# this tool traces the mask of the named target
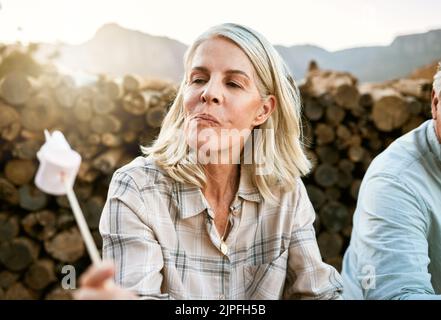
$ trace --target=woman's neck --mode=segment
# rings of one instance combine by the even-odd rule
[[[237,164],[209,164],[204,167],[207,179],[206,184],[202,191],[206,197],[214,200],[218,202],[224,200],[227,198],[232,198],[237,191],[239,184],[240,170],[240,166]]]

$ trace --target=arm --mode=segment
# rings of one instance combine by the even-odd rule
[[[315,211],[308,197],[307,192],[300,178],[297,187],[297,199],[295,217],[295,222],[291,236],[288,261],[287,280],[285,287],[284,294],[284,299],[341,299],[342,289],[342,281],[340,275],[332,266],[325,264],[322,260],[316,239],[313,224],[315,217]]]
[[[80,278],[81,288],[74,293],[74,299],[100,300],[109,299],[168,299],[169,295],[161,292],[162,276],[161,271],[163,264],[162,251],[146,221],[147,212],[140,192],[136,184],[130,176],[124,173],[116,172],[113,176],[109,188],[107,200],[102,213],[100,224],[100,231],[103,238],[103,263],[91,266]]]
[[[143,299],[169,299],[168,294],[161,293],[163,260],[161,248],[147,222],[147,210],[137,185],[129,175],[116,172],[112,178],[109,189],[107,200],[102,213],[100,224],[100,232],[103,238],[103,258],[114,262],[115,266],[114,278],[116,283],[121,286],[135,292]]]
[[[428,270],[429,261],[427,236],[428,224],[427,210],[424,203],[401,181],[394,177],[383,176],[371,178],[367,183],[363,195],[359,200],[357,229],[358,233],[357,241],[354,241],[358,259],[357,264],[357,273],[361,282],[366,277],[363,268],[368,265],[374,272],[373,280],[376,288],[363,288],[363,295],[365,299],[441,299],[440,295],[435,295],[430,280],[431,276]]]

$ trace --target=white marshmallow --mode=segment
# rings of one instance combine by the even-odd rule
[[[73,187],[81,162],[81,158],[80,154],[72,149],[62,133],[59,131],[54,131],[51,135],[46,129],[45,132],[46,142],[37,153],[37,158],[39,159],[40,163],[35,179],[35,183],[38,188],[47,193],[54,195],[64,195],[67,193],[66,186],[62,179],[66,180],[68,186]]]

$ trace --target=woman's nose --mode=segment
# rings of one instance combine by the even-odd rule
[[[201,95],[201,101],[204,103],[209,103],[220,104],[222,100],[222,94],[221,87],[218,85],[214,83],[208,83]]]

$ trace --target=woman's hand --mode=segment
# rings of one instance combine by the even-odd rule
[[[137,299],[136,294],[115,284],[113,280],[114,270],[114,265],[110,262],[103,262],[98,265],[92,265],[80,278],[80,289],[76,290],[73,294],[74,299],[81,300],[128,300]]]

